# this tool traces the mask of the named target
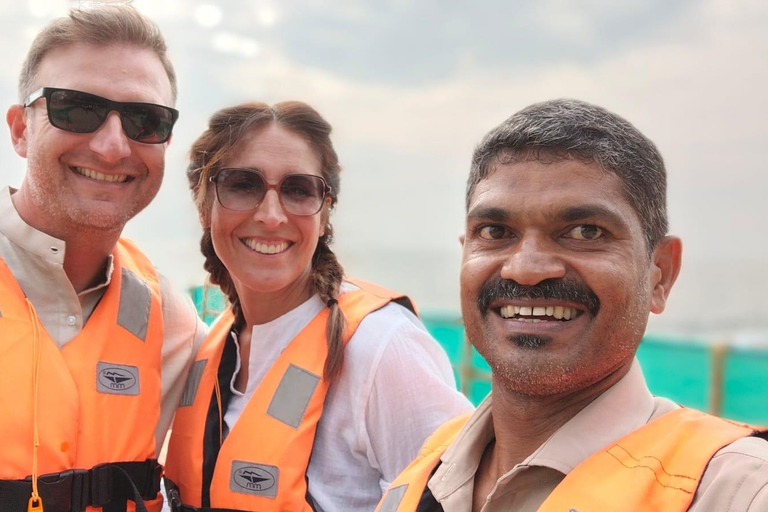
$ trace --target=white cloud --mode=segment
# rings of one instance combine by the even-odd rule
[[[246,58],[256,56],[260,51],[260,45],[256,40],[238,35],[234,33],[225,31],[221,31],[214,34],[211,40],[212,46],[216,49],[222,52],[236,54]]]
[[[202,4],[195,8],[194,15],[195,19],[200,26],[205,27],[212,27],[216,26],[221,22],[223,14],[221,8],[213,4]]]

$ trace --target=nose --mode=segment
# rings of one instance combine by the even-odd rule
[[[118,112],[110,112],[107,118],[100,128],[91,136],[89,146],[91,150],[101,156],[104,161],[111,163],[115,163],[131,154],[131,148],[129,140],[124,133]]]
[[[266,227],[275,227],[286,222],[287,218],[286,214],[279,200],[278,193],[276,189],[269,189],[266,193],[262,201],[255,210],[253,217],[255,221],[263,223]]]
[[[566,275],[567,269],[565,261],[559,255],[555,241],[544,240],[542,236],[527,236],[510,249],[511,253],[506,260],[499,275],[504,279],[510,279],[522,285],[533,286],[547,279],[561,278]]]

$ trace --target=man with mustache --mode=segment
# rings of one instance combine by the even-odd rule
[[[667,234],[666,175],[663,161],[655,145],[624,119],[597,106],[573,100],[557,100],[528,106],[491,131],[476,148],[468,183],[466,231],[462,237],[461,300],[467,337],[492,367],[492,392],[471,417],[457,419],[438,430],[427,442],[420,457],[393,482],[379,507],[378,511],[568,512],[649,511],[678,512],[755,512],[768,510],[768,444],[762,431],[690,410],[650,394],[635,356],[650,313],[661,313],[680,269],[681,240]]]

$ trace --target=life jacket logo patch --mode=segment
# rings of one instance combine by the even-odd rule
[[[97,362],[97,374],[96,383],[98,392],[110,394],[127,395],[135,396],[139,394],[139,372],[138,368],[134,366],[103,362]]]
[[[276,498],[279,470],[276,466],[234,460],[231,467],[230,490],[233,492],[248,494],[271,498]]]

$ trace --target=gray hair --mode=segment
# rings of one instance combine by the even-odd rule
[[[666,173],[663,160],[656,146],[625,119],[598,106],[572,99],[560,99],[534,104],[518,112],[488,133],[475,149],[466,191],[466,203],[467,207],[477,184],[493,172],[496,164],[507,164],[528,160],[553,161],[576,159],[596,164],[605,171],[615,173],[621,179],[626,197],[637,213],[642,223],[649,252],[666,235],[668,227],[666,200]]]

